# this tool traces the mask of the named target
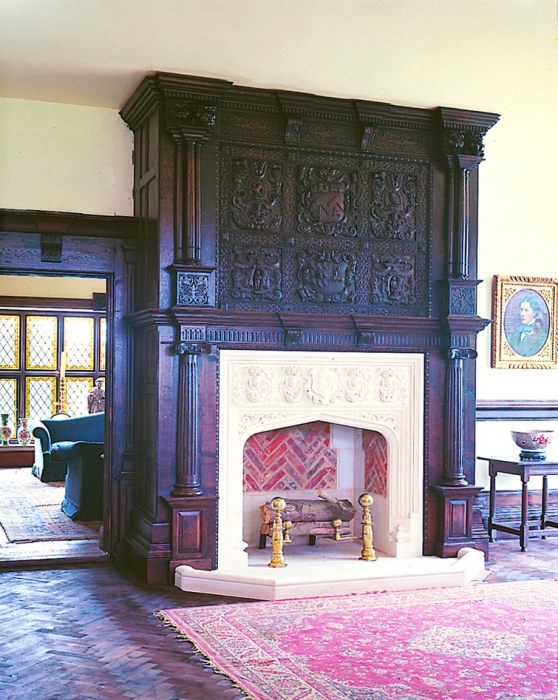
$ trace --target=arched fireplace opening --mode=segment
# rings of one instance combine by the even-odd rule
[[[357,509],[358,497],[365,491],[373,494],[376,512],[381,515],[387,496],[388,443],[381,432],[321,421],[313,421],[252,434],[245,442],[243,452],[243,539],[252,547],[259,543],[262,520],[260,508],[277,495],[293,500],[312,500],[329,497],[350,501]],[[289,533],[295,544],[307,541],[309,527],[296,523]],[[359,517],[347,523],[351,537],[359,534]]]

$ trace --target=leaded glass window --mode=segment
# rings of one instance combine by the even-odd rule
[[[56,413],[56,379],[53,377],[26,377],[26,416],[33,420],[48,417]]]
[[[0,379],[0,413],[8,413],[13,417],[16,411],[17,383],[17,379]]]
[[[52,370],[56,369],[57,363],[57,340],[58,318],[50,316],[27,316],[27,323],[26,348],[26,370]]]
[[[92,370],[94,366],[94,319],[87,317],[64,317],[64,349],[66,353],[67,365],[67,370]]]
[[[0,369],[19,369],[19,352],[20,330],[20,317],[16,315],[0,315]]]
[[[98,378],[104,379],[106,368],[106,319],[103,311],[78,309],[68,312],[73,300],[68,300],[64,311],[41,303],[42,312],[38,312],[37,307],[25,309],[18,303],[17,309],[10,304],[0,307],[4,313],[0,313],[0,412],[10,414],[15,426],[18,418],[25,417],[32,419],[48,418],[55,413],[65,412],[72,416],[83,415],[88,413],[87,396]],[[60,300],[56,299],[55,305],[60,307]]]
[[[94,383],[92,378],[69,378],[66,383],[67,393],[67,403],[66,412],[71,416],[75,416],[84,415],[88,413],[87,397],[89,392],[93,387]]]

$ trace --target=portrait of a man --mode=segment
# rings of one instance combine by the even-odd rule
[[[549,311],[544,299],[537,291],[529,289],[522,289],[512,295],[506,307],[504,315],[504,330],[506,339],[511,349],[518,355],[522,357],[532,357],[540,352],[548,339],[549,329]]]

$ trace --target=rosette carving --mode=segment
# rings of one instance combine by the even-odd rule
[[[380,401],[387,403],[406,403],[407,394],[404,383],[404,378],[401,371],[391,368],[386,368],[379,371],[380,379],[378,387]]]

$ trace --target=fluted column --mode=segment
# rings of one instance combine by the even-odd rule
[[[174,214],[174,264],[200,265],[201,260],[201,195],[202,187],[201,148],[211,135],[215,126],[216,110],[214,106],[187,99],[168,99],[165,105],[165,114],[167,130],[175,142]]]
[[[441,484],[448,486],[467,486],[468,482],[464,475],[463,462],[463,360],[476,358],[477,354],[475,350],[451,348],[448,353],[446,392],[446,429],[444,474]]]
[[[198,265],[201,259],[201,165],[200,161],[201,155],[201,143],[190,140],[186,140],[186,187],[185,198],[186,220],[186,231],[185,264]]]
[[[179,343],[176,348],[176,352],[180,356],[178,410],[178,421],[176,455],[176,480],[170,496],[175,497],[185,497],[198,496],[202,494],[199,461],[198,438],[199,426],[198,422],[199,410],[199,374],[198,359],[201,354],[209,354],[211,350],[210,345],[203,343]]]

